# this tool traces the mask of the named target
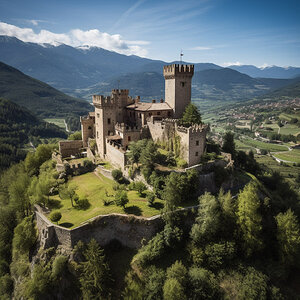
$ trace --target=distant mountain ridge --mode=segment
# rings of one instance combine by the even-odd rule
[[[163,66],[168,63],[158,60],[153,60],[132,55],[128,56],[96,47],[80,47],[76,48],[62,44],[56,46],[45,44],[25,43],[13,37],[0,36],[0,60],[19,69],[26,74],[45,82],[69,95],[90,100],[92,94],[109,94],[112,88],[128,88],[131,95],[139,95],[147,100],[151,98],[164,98],[164,80],[162,74]],[[292,82],[287,80],[256,78],[252,78],[246,75],[247,68],[240,71],[234,70],[235,66],[226,68],[210,63],[196,63],[193,81],[192,94],[194,98],[214,100],[243,100],[266,93]],[[245,66],[255,70],[261,70],[253,66]],[[176,61],[171,63],[180,63]]]
[[[227,67],[240,72],[246,74],[252,77],[259,78],[266,78],[287,79],[291,79],[300,76],[300,68],[298,67],[286,67],[270,66],[262,68],[259,68],[255,66],[251,65],[242,65],[238,66],[234,65]]]

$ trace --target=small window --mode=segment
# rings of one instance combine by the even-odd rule
[[[132,141],[131,140],[131,136],[128,136],[128,142]]]
[[[108,130],[108,135],[110,135],[110,130]]]
[[[195,156],[198,156],[198,152],[197,153],[196,151]]]
[[[97,114],[97,118],[100,118],[100,114],[98,112]]]
[[[108,124],[111,124],[111,119],[109,117],[107,120]]]
[[[151,116],[152,114],[153,113],[149,113],[148,116]]]
[[[141,113],[139,113],[139,118],[141,118]]]
[[[157,111],[157,115],[160,115],[162,113],[158,112]]]
[[[91,126],[88,126],[88,129],[91,130],[92,129]]]
[[[185,82],[180,82],[181,87],[184,87],[185,86]]]
[[[97,130],[97,138],[99,138],[99,132]]]
[[[199,140],[196,141],[196,146],[199,146]]]
[[[171,112],[169,110],[168,112],[168,116],[170,117],[171,116]]]

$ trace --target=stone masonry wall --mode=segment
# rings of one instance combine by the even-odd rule
[[[163,222],[160,216],[156,216],[151,218],[147,218],[118,214],[103,215],[93,218],[81,226],[72,229],[68,229],[51,223],[42,213],[40,207],[36,206],[35,212],[40,239],[40,243],[42,248],[46,249],[50,247],[56,247],[61,246],[66,249],[71,249],[76,245],[78,241],[88,242],[93,238],[103,247],[110,243],[112,240],[117,240],[124,246],[131,248],[140,248],[142,240],[149,241],[161,228],[162,230]]]
[[[121,168],[122,169],[124,169],[126,164],[125,152],[120,149],[116,148],[114,145],[107,142],[106,145],[107,152],[105,156],[105,159],[109,161],[114,165]]]
[[[80,152],[83,147],[83,141],[81,140],[67,140],[63,141],[59,141],[59,151],[63,159],[64,158],[69,157],[72,155],[76,156],[76,155],[80,154]]]

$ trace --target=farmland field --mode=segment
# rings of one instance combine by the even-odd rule
[[[283,160],[288,161],[294,163],[300,163],[300,150],[298,149],[294,149],[294,150],[282,153],[278,153],[274,154],[275,157],[280,159]]]
[[[47,118],[43,120],[49,123],[52,123],[64,129],[66,128],[65,126],[64,119],[62,118]]]
[[[244,138],[246,139],[242,139],[241,142],[252,147],[262,149],[273,152],[280,151],[288,151],[288,147],[281,145],[274,144],[270,143],[267,143],[260,141],[248,138]]]

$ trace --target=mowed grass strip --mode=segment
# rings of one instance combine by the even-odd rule
[[[293,150],[288,152],[274,154],[275,157],[280,159],[283,160],[288,161],[294,163],[300,163],[300,150],[296,149]]]
[[[132,214],[140,216],[149,217],[160,214],[160,212],[163,207],[163,201],[158,199],[155,200],[154,208],[147,205],[147,199],[139,197],[136,191],[129,191],[128,193],[129,203],[126,205],[125,212],[122,207],[116,206],[114,203],[108,206],[104,206],[103,201],[104,199],[113,201],[116,192],[113,189],[114,181],[107,178],[100,174],[96,175],[93,173],[87,173],[83,175],[73,177],[68,183],[77,185],[77,193],[80,198],[86,198],[89,200],[90,206],[87,210],[79,210],[71,206],[71,203],[70,199],[66,199],[62,200],[57,196],[52,197],[61,207],[51,211],[60,211],[62,215],[62,218],[59,222],[60,225],[73,228],[88,220],[89,219],[99,215],[104,215],[112,213],[128,214]]]
[[[257,148],[262,149],[264,149],[268,151],[274,152],[281,151],[288,151],[288,147],[280,145],[269,143],[267,143],[260,141],[252,139],[243,139],[242,142],[247,145]]]
[[[300,132],[300,128],[296,125],[290,124],[289,124],[285,125],[286,126],[280,128],[280,134],[289,135],[289,134],[297,136]]]
[[[43,120],[49,123],[52,123],[64,129],[66,128],[65,126],[64,119],[62,118],[47,118]]]

